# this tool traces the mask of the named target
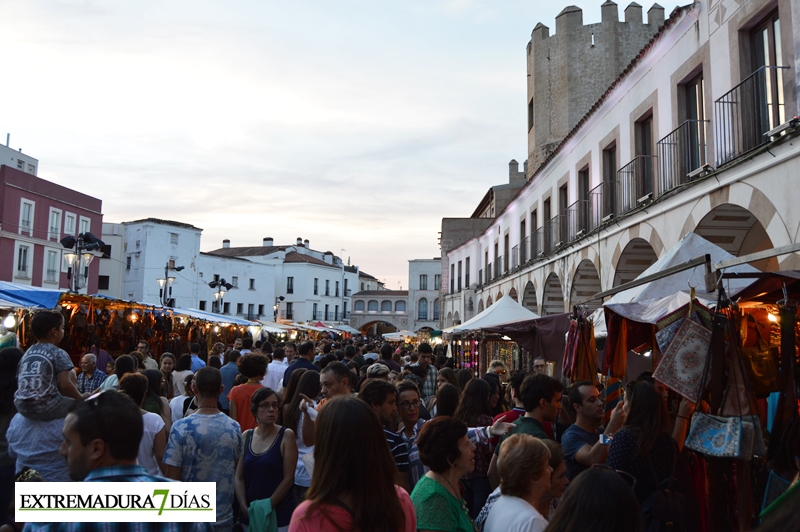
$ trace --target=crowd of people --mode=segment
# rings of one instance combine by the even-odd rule
[[[604,403],[596,385],[586,380],[567,387],[546,373],[547,365],[539,358],[531,371],[509,371],[501,361],[493,361],[483,377],[455,367],[453,359],[436,355],[426,342],[408,351],[377,343],[323,340],[277,345],[244,337],[229,346],[218,344],[206,355],[196,343],[185,353],[164,353],[156,361],[145,341],[133,353],[102,361],[95,352],[83,355],[78,372],[59,345],[64,335],[62,314],[42,310],[30,323],[37,342],[24,353],[15,347],[0,351],[0,447],[2,532],[22,529],[14,520],[10,496],[14,481],[155,481],[214,482],[216,486],[216,523],[127,523],[124,529],[328,531],[622,531],[659,530],[665,517],[653,510],[653,497],[670,481],[682,514],[667,516],[675,530],[701,530],[692,482],[682,479],[681,451],[693,405],[684,401],[674,421],[669,415],[663,389],[646,373],[627,385],[624,398],[604,423]],[[24,530],[116,530],[124,528],[114,523],[26,523]]]

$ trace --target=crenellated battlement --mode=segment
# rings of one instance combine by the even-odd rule
[[[642,6],[633,2],[624,9],[624,20],[620,21],[617,3],[608,0],[601,5],[601,22],[583,25],[583,10],[575,6],[567,6],[556,18],[555,34],[551,35],[548,27],[541,23],[536,24],[527,47],[528,82],[529,172],[535,172],[539,165],[578,122],[664,23],[664,8],[655,3],[647,12],[647,23],[643,21]]]

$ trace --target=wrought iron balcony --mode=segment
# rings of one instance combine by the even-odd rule
[[[589,229],[589,200],[578,200],[564,210],[562,222],[562,234],[566,241],[573,241],[578,239],[585,235]]]
[[[512,270],[514,270],[518,268],[520,264],[519,263],[519,245],[515,246],[513,246],[511,252],[511,262],[510,266]]]
[[[622,214],[629,212],[644,204],[648,203],[654,199],[655,195],[654,184],[657,171],[657,157],[653,155],[639,155],[618,171],[619,191],[618,205]]]
[[[757,148],[771,140],[763,134],[786,121],[783,88],[783,70],[790,68],[785,66],[763,66],[746,78],[742,82],[720,98],[715,101],[716,133],[716,146],[717,166],[721,166],[742,155]]]
[[[545,254],[545,237],[544,226],[535,230],[532,235],[531,248],[531,253],[533,260],[538,259],[541,255]]]
[[[557,215],[546,222],[544,226],[544,243],[543,250],[546,256],[550,254],[562,244],[561,234],[560,217]]]
[[[534,257],[531,253],[531,237],[525,237],[519,245],[519,265],[521,266],[525,264]]]
[[[589,191],[589,231],[593,230],[618,213],[616,209],[618,182],[614,181],[604,181]]]
[[[659,196],[691,180],[689,176],[690,173],[706,164],[706,131],[709,121],[687,120],[658,142],[657,147],[660,170],[658,178],[658,190]]]

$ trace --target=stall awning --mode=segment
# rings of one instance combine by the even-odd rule
[[[261,324],[263,330],[267,332],[276,334],[283,333],[291,329],[291,327],[286,325],[264,320],[257,320],[259,324]]]
[[[503,296],[493,305],[469,320],[453,328],[451,332],[454,334],[469,332],[511,323],[526,321],[541,317],[521,305],[508,296]],[[449,332],[446,328],[443,332]]]
[[[51,309],[55,308],[58,304],[60,297],[64,292],[60,290],[29,286],[8,282],[0,281],[0,300],[10,305],[16,305],[10,308],[28,308]],[[6,306],[1,301],[0,306]]]
[[[229,324],[243,326],[258,326],[258,323],[226,315],[211,313],[194,309],[172,309],[174,315],[185,316],[220,324]]]
[[[326,332],[327,330],[326,328],[322,327],[316,327],[316,326],[300,324],[296,323],[292,323],[291,326],[294,329],[308,330],[318,332]]]
[[[341,331],[352,334],[361,334],[361,331],[352,327],[348,325],[340,325],[336,327],[336,328]]]

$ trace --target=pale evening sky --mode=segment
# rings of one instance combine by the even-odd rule
[[[190,223],[203,228],[202,251],[217,249],[225,237],[235,246],[260,245],[263,237],[272,236],[277,244],[292,244],[297,237],[308,238],[313,249],[332,251],[395,288],[408,288],[408,259],[440,256],[437,239],[442,217],[468,217],[490,185],[508,182],[508,160],[526,158],[526,45],[537,21],[555,30],[555,16],[570,3],[582,7],[584,24],[600,22],[600,0],[563,2],[540,0],[263,1],[0,0],[0,39],[5,73],[0,96],[0,133],[11,133],[11,147],[39,159],[39,176],[102,199],[106,223],[154,217]],[[667,16],[678,3],[662,2]],[[618,4],[621,20],[627,2]]]

